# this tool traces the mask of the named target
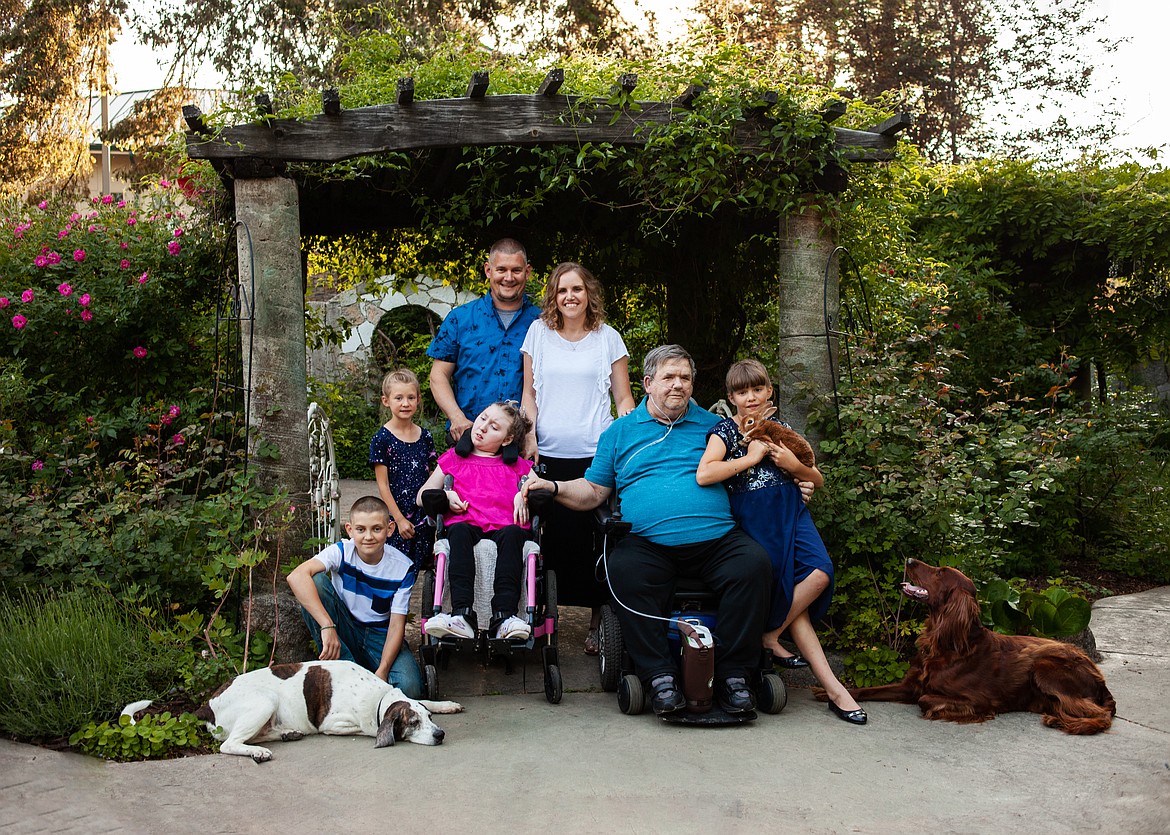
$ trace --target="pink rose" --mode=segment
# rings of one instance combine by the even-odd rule
[[[44,469],[44,463],[39,459],[32,462],[31,469],[38,472]]]
[[[143,359],[147,357],[148,351],[143,346],[138,346],[133,349],[133,356],[138,359]]]
[[[148,273],[144,272],[138,279],[138,283],[141,285],[145,285],[148,280]]]
[[[22,303],[31,303],[34,299],[34,291],[31,289],[27,289],[22,292],[21,299]]]
[[[184,230],[181,228],[175,228],[173,231],[173,236],[176,238],[180,237],[184,234]]]
[[[80,318],[87,323],[93,319],[93,312],[87,309],[83,309],[80,314]]]
[[[128,269],[130,266],[130,261],[127,259],[122,259],[120,262],[120,269]]]
[[[176,434],[172,437],[172,444],[175,446],[181,446],[185,444],[185,437],[180,433]]]
[[[86,293],[79,296],[79,302],[82,307],[88,306],[91,302],[91,298],[90,294]]]
[[[20,330],[27,324],[27,318],[20,314],[17,314],[12,317],[12,324],[15,329]]]
[[[67,296],[71,295],[72,291],[72,287],[67,283],[60,283],[57,287],[59,293],[63,296]]]
[[[10,304],[10,300],[6,297],[0,297],[0,309],[7,308]]]
[[[104,204],[110,204],[113,202],[113,198],[111,194],[107,194],[101,197],[101,202]]]
[[[49,265],[49,260],[47,256],[43,255],[40,255],[35,258],[34,262],[37,267],[44,267]]]
[[[82,249],[78,249],[74,251],[73,256],[74,260],[79,263],[85,260],[86,256],[86,252]]]
[[[180,254],[181,249],[181,244],[176,240],[172,240],[167,246],[168,251],[172,256]]]

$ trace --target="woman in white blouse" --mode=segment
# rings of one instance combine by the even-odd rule
[[[620,335],[604,322],[603,290],[600,283],[586,267],[567,261],[554,268],[544,294],[542,316],[531,325],[522,346],[524,377],[523,408],[533,422],[538,465],[544,479],[571,480],[582,476],[592,460],[600,433],[612,423],[614,409],[620,418],[635,408],[628,373],[628,352]],[[595,567],[599,546],[591,512],[574,512],[557,505],[547,516],[541,543],[547,565],[557,571],[559,604],[591,607],[593,613],[584,652],[597,655],[597,631],[604,588],[596,578]],[[533,449],[531,436],[527,448]]]

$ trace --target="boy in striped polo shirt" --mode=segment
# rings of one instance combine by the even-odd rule
[[[339,541],[304,562],[288,575],[287,582],[302,607],[302,614],[323,660],[352,660],[403,691],[409,698],[422,698],[422,683],[419,669],[405,638],[405,628],[416,571],[410,559],[386,542],[394,524],[385,503],[379,497],[365,496],[353,503],[345,529],[350,538]]]

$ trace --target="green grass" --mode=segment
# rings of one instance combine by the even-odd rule
[[[149,626],[132,616],[109,595],[96,590],[64,593],[25,593],[3,600],[0,619],[0,730],[25,739],[52,739],[66,736],[93,720],[113,717],[130,701],[154,697],[172,683],[177,665],[176,648],[151,643]]]

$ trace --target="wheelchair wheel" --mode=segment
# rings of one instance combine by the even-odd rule
[[[607,692],[616,692],[621,676],[621,663],[623,646],[620,622],[611,606],[606,605],[602,607],[602,615],[598,635],[599,650],[598,657],[599,670],[602,689]]]
[[[556,647],[557,643],[557,634],[559,625],[558,619],[558,598],[556,572],[550,569],[544,572],[544,588],[545,596],[544,617],[553,621],[554,627],[547,637],[548,645]]]
[[[439,693],[438,686],[437,671],[434,665],[429,664],[424,667],[424,685],[425,697],[429,700],[438,700]]]
[[[628,674],[623,676],[618,687],[618,705],[622,713],[628,715],[637,715],[643,712],[645,705],[645,692],[641,681],[636,675]]]
[[[769,671],[763,673],[756,692],[757,700],[760,709],[767,714],[779,714],[787,704],[787,696],[786,687],[781,677],[775,672]]]
[[[422,578],[420,606],[420,617],[428,618],[432,615],[435,586],[435,574],[433,570],[427,569],[422,572]]]
[[[563,683],[561,674],[558,666],[554,664],[548,666],[545,671],[545,683],[544,681],[546,699],[551,704],[559,704],[562,698],[563,692]]]

